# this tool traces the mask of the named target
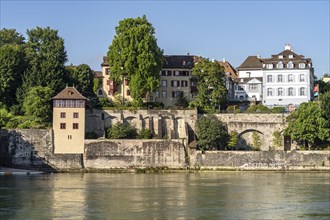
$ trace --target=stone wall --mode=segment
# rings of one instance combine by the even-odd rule
[[[11,129],[9,130],[1,130],[1,139],[0,152],[3,152],[1,161],[3,165],[9,166],[29,168],[48,169],[52,170],[61,169],[75,169],[81,167],[81,154],[54,154],[53,145],[53,134],[51,129]]]
[[[192,167],[212,168],[227,169],[245,169],[250,170],[261,169],[270,170],[268,169],[281,170],[298,170],[302,169],[311,170],[315,169],[322,170],[330,170],[330,151],[297,151],[249,151],[216,151],[210,152],[206,151],[204,154],[200,151],[195,151],[190,157],[190,163]]]
[[[265,114],[264,113],[252,114],[240,113],[242,114],[215,114],[219,119],[227,125],[228,132],[234,131],[238,132],[239,138],[238,149],[247,149],[251,148],[253,140],[252,136],[253,132],[257,132],[260,138],[261,142],[261,149],[259,149],[263,151],[274,150],[290,150],[295,148],[295,145],[286,137],[285,139],[283,136],[283,132],[287,125],[286,120],[287,114],[273,114],[269,113]],[[274,136],[273,135],[275,131],[279,131],[282,136],[282,146],[275,146],[273,143]]]
[[[182,168],[187,166],[185,159],[186,158],[184,146],[181,140],[90,140],[85,142],[85,147],[84,164],[85,168],[89,169],[98,168],[96,169],[115,168],[145,167],[159,167]]]
[[[160,138],[171,138],[169,139],[185,138],[187,137],[186,128],[187,124],[190,128],[190,131],[194,129],[197,118],[197,112],[194,110],[139,110],[135,111],[123,110],[96,110],[86,110],[86,132],[90,131],[94,131],[100,136],[104,136],[104,131],[108,128],[117,123],[117,122],[126,123],[133,125],[139,130],[144,129],[150,129],[154,135]]]

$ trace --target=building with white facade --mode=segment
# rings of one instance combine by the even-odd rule
[[[287,44],[285,46],[285,50],[278,54],[270,56],[272,58],[260,58],[260,56],[250,56],[237,68],[238,72],[238,83],[235,87],[235,97],[237,100],[251,102],[259,102],[268,107],[282,106],[284,107],[293,106],[298,107],[301,103],[309,101],[313,99],[313,95],[312,91],[313,87],[313,74],[312,60],[301,55],[299,55],[293,52],[291,45]]]
[[[263,67],[263,63],[262,65],[263,60],[258,56],[250,56],[246,58],[246,60],[237,68],[238,74],[238,82],[236,86],[235,84],[235,98],[238,102],[239,101],[260,102],[262,99],[262,89]]]
[[[286,107],[290,105],[299,106],[302,102],[307,102],[313,99],[313,72],[312,61],[310,58],[306,58],[302,55],[299,55],[293,52],[291,45],[287,44],[285,46],[285,50],[278,54],[272,56],[271,58],[263,60],[263,105],[270,107],[279,106]]]

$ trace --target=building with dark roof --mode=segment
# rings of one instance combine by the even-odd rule
[[[85,108],[87,99],[83,96],[73,87],[67,87],[51,99],[53,100],[53,121],[54,143],[54,154],[80,154],[84,153],[85,122]]]
[[[292,49],[291,45],[285,44],[285,50],[275,55],[271,55],[271,58],[261,58],[258,56],[250,56],[237,68],[239,77],[239,81],[237,87],[235,90],[235,97],[240,100],[247,101],[258,101],[269,107],[280,106],[288,107],[289,106],[298,106],[303,102],[307,102],[313,99],[312,89],[313,87],[313,78],[314,74],[312,64],[312,60],[296,53]]]

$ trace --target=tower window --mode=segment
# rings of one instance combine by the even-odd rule
[[[60,129],[66,129],[66,123],[60,123]]]

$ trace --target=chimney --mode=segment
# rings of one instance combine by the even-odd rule
[[[289,50],[292,51],[292,47],[291,44],[286,43],[285,46],[285,50]]]
[[[223,62],[226,62],[226,60],[227,59],[223,58]]]
[[[215,59],[212,59],[212,62],[215,62]]]
[[[257,58],[260,59],[261,58],[260,54],[257,54]]]

